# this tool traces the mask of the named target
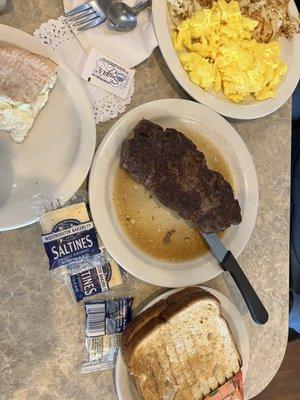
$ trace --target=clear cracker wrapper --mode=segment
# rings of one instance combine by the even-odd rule
[[[111,259],[105,249],[100,248],[96,231],[93,223],[90,219],[86,204],[82,201],[82,197],[73,197],[70,204],[64,207],[60,207],[60,201],[48,203],[51,205],[45,205],[39,218],[43,233],[42,238],[45,250],[49,260],[49,269],[51,273],[60,278],[70,287],[76,301],[78,302],[95,294],[105,292],[111,288],[122,284],[123,280],[119,267],[115,261]]]
[[[44,213],[40,218],[40,222],[43,230],[42,238],[49,261],[50,271],[60,267],[87,261],[92,257],[101,253],[99,248],[96,231],[93,224],[89,217],[85,203],[79,203]]]
[[[132,313],[131,313],[133,298],[122,298],[118,299],[109,299],[101,301],[85,302],[86,319],[85,336],[85,362],[82,368],[82,372],[85,373],[112,368],[115,367],[120,342],[121,334],[131,319]]]
[[[122,277],[117,263],[111,259],[100,265],[70,276],[71,285],[76,301],[78,302],[95,294],[104,292],[110,289],[110,287],[114,287],[120,285],[122,282]]]
[[[243,384],[243,380],[242,371],[239,371],[235,376],[220,387],[216,390],[207,396],[204,400],[244,400]]]

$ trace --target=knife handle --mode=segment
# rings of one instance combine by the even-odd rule
[[[228,251],[225,256],[221,264],[224,269],[230,273],[241,293],[252,317],[254,321],[258,324],[265,324],[268,320],[268,313],[243,271],[235,258],[232,253]]]

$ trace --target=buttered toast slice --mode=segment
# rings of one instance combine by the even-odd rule
[[[231,378],[239,371],[242,364],[241,358],[226,320],[222,317],[219,301],[210,293],[196,287],[182,290],[155,304],[140,314],[129,324],[124,333],[121,346],[124,360],[143,400],[200,400]]]

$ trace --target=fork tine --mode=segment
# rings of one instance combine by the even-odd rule
[[[75,26],[79,26],[79,25],[81,26],[86,23],[91,21],[97,18],[99,18],[99,15],[97,14],[93,14],[95,15],[92,15],[85,19],[81,20],[80,20],[72,25]]]
[[[76,21],[88,16],[92,14],[96,13],[94,9],[89,9],[91,10],[87,10],[84,12],[79,13],[81,14],[74,16],[76,17],[69,18],[69,21]]]
[[[81,12],[89,9],[92,8],[90,2],[86,2],[88,3],[85,3],[73,9],[68,12],[65,13],[65,16],[71,16],[77,14]]]
[[[99,17],[94,19],[91,22],[85,25],[78,28],[77,30],[80,31],[86,30],[94,27],[98,25],[99,25],[105,21],[105,19]]]

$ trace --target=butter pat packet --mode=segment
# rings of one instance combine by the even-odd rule
[[[92,372],[111,368],[115,367],[118,352],[120,343],[121,334],[131,320],[132,314],[132,308],[133,298],[127,297],[116,299],[109,299],[100,301],[86,302],[85,305],[86,318],[85,335],[85,362],[82,368],[82,373]]]
[[[83,69],[82,78],[83,79],[123,99],[127,98],[130,89],[132,85],[135,70],[126,67],[113,60],[97,51],[95,48],[92,48]]]

